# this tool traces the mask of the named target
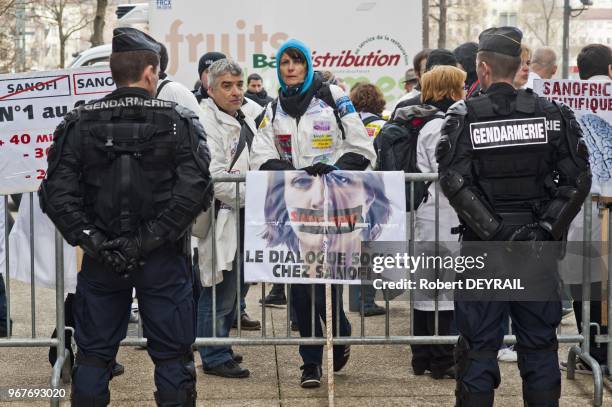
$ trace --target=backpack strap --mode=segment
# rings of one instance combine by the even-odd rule
[[[482,119],[492,117],[496,115],[493,109],[492,104],[487,95],[483,96],[476,97],[466,100],[466,104],[468,108],[469,113],[473,114],[477,119]]]
[[[516,107],[516,111],[521,113],[530,114],[534,113],[536,110],[536,98],[533,93],[531,89],[527,90],[519,89],[517,92]]]
[[[161,91],[168,83],[173,82],[169,79],[164,79],[159,85],[157,89],[156,95],[155,98],[159,98],[158,97]]]
[[[373,114],[372,116],[369,116],[362,120],[363,123],[365,127],[366,126],[371,123],[376,122],[374,121],[384,120],[383,118],[377,115]]]
[[[346,137],[345,130],[338,112],[337,106],[333,97],[329,84],[322,84],[316,95],[317,98],[324,101],[325,103],[333,109],[334,115],[336,119],[337,124],[341,132],[343,141]]]

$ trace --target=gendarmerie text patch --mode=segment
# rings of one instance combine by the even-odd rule
[[[546,144],[548,141],[546,125],[546,118],[540,118],[518,119],[474,123],[470,124],[470,135],[472,143],[474,149],[482,149],[506,147],[535,144]]]

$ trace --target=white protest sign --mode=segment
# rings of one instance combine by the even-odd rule
[[[259,172],[247,172],[245,235],[249,237],[245,242],[244,258],[245,264],[245,281],[306,284],[330,282],[334,284],[361,284],[361,280],[371,279],[371,255],[362,250],[362,243],[375,241],[402,242],[406,240],[406,222],[404,176],[403,172],[370,172],[335,171],[323,176],[312,177],[302,171],[281,171]]]
[[[109,68],[85,68],[76,70],[64,70],[0,75],[0,195],[36,191],[46,172],[48,150],[53,140],[53,132],[64,116],[78,104],[102,97],[116,89]]]
[[[610,152],[612,148],[612,81],[560,80],[534,80],[534,92],[541,96],[564,103],[573,110],[584,134],[584,139],[589,150],[591,170],[593,175],[593,183],[592,192],[598,193],[604,196],[612,196],[612,156]]]

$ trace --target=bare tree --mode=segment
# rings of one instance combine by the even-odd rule
[[[433,14],[430,14],[430,17],[437,23],[438,27],[438,48],[446,48],[446,35],[447,19],[447,15],[448,7],[447,0],[439,0],[432,3],[430,8],[437,8],[439,12],[437,16]]]
[[[540,43],[542,45],[547,46],[553,43],[558,43],[557,38],[562,17],[561,1],[556,0],[534,0],[530,1],[522,1],[519,14],[522,25],[527,28]]]
[[[106,10],[108,5],[108,0],[96,0],[96,12],[95,17],[93,21],[93,31],[90,40],[92,47],[101,45],[104,43],[103,34],[105,23]]]
[[[0,73],[6,73],[14,70],[17,56],[15,44],[17,38],[16,34],[15,19],[15,0],[0,0],[0,24],[3,28],[0,32]]]
[[[41,17],[51,21],[51,23],[57,26],[60,49],[59,67],[64,69],[65,63],[65,47],[68,40],[73,34],[83,29],[91,23],[93,19],[89,13],[84,12],[82,7],[83,1],[75,0],[47,0],[43,3],[42,8],[45,12]],[[68,15],[76,10],[78,10],[78,15],[74,16],[71,20]]]

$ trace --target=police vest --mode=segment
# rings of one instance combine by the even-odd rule
[[[179,120],[172,102],[134,97],[102,100],[82,107],[78,131],[82,145],[83,176],[82,181],[85,210],[98,227],[111,237],[133,233],[143,221],[153,218],[165,206],[172,196],[172,188],[176,174],[174,173],[176,152],[178,143],[177,125]]]
[[[494,104],[488,94],[467,100],[469,126],[466,130],[469,134],[474,160],[473,166],[475,180],[497,212],[531,211],[537,213],[545,202],[552,198],[554,190],[553,176],[554,170],[554,153],[561,138],[561,113],[555,105],[527,91],[519,90],[514,103],[514,110],[507,115],[500,115],[494,111]]]

